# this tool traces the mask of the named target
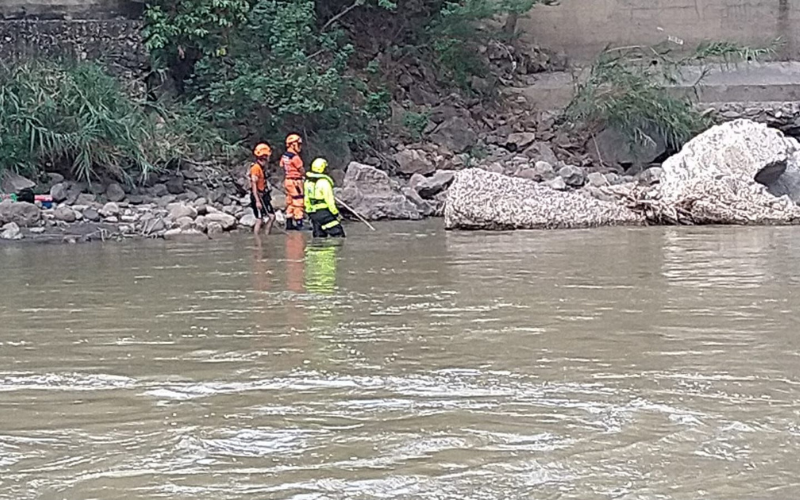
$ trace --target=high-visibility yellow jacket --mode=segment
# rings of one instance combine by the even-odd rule
[[[333,188],[334,184],[332,179],[329,176],[308,171],[304,185],[305,201],[305,209],[310,214],[326,209],[330,211],[334,216],[338,215],[339,211],[336,205]]]

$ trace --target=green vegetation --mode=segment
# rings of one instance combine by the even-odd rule
[[[643,145],[657,136],[664,137],[670,150],[677,150],[687,141],[713,124],[713,118],[699,111],[695,105],[698,88],[707,74],[711,63],[726,65],[763,58],[773,52],[773,48],[753,49],[729,43],[714,42],[702,45],[689,55],[674,58],[668,46],[646,47],[631,47],[607,49],[592,66],[588,78],[577,84],[575,96],[565,112],[565,117],[569,122],[583,124],[594,130],[609,126],[621,131],[634,145]],[[680,81],[684,69],[689,65],[702,68],[700,76],[693,84],[691,93],[682,96],[669,92],[667,87]]]
[[[483,70],[478,63],[476,46],[500,31],[485,23],[507,14],[520,15],[542,0],[480,0],[395,2],[388,0],[154,0],[148,4],[145,37],[155,59],[179,81],[183,99],[195,102],[210,110],[212,121],[234,141],[267,138],[278,143],[287,132],[298,131],[328,145],[361,147],[374,137],[391,114],[392,81],[385,71],[410,55],[438,69],[441,82],[463,83],[469,74]]]
[[[208,155],[222,146],[221,140],[201,126],[202,117],[186,109],[168,111],[154,104],[145,105],[129,97],[118,82],[96,65],[87,63],[70,65],[40,62],[32,62],[12,67],[0,67],[0,162],[0,171],[8,169],[33,176],[45,168],[52,171],[70,171],[77,178],[88,180],[99,177],[109,177],[129,181],[143,178],[151,171],[159,169],[173,159]]]

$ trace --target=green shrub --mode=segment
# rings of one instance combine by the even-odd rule
[[[32,62],[18,65],[0,67],[0,152],[0,170],[9,169],[33,176],[42,170],[69,170],[76,178],[87,180],[103,176],[126,180],[141,178],[175,158],[209,154],[211,149],[222,143],[202,125],[203,119],[189,110],[169,111],[155,104],[145,107],[127,95],[119,83],[95,64],[61,64],[50,62]]]
[[[673,56],[668,46],[644,47],[630,47],[605,50],[592,66],[588,78],[576,85],[575,96],[565,111],[566,120],[595,129],[611,126],[625,135],[634,146],[641,146],[659,136],[664,138],[669,149],[678,150],[687,141],[713,124],[712,118],[700,112],[695,106],[697,88],[701,85],[709,63],[731,64],[741,60],[751,61],[773,53],[773,48],[753,49],[729,43],[716,42],[704,44],[688,55],[679,57]],[[690,65],[701,68],[701,74],[688,95],[676,95],[668,90],[668,85],[679,82],[683,69]]]
[[[403,116],[403,125],[414,140],[419,140],[422,136],[429,123],[430,117],[430,113],[426,112],[425,113],[407,112]]]

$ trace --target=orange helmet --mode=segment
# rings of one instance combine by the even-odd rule
[[[287,136],[286,140],[286,144],[287,148],[294,144],[302,144],[302,138],[297,134],[291,134]]]
[[[254,152],[255,157],[265,157],[271,155],[272,151],[269,145],[265,143],[260,143],[255,147]]]

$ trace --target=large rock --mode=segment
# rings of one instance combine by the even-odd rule
[[[7,240],[18,240],[23,238],[20,228],[15,222],[11,222],[1,227],[0,230],[0,239]]]
[[[0,203],[0,224],[15,223],[22,227],[27,227],[35,225],[41,218],[41,211],[36,205],[25,202],[13,202],[7,200]]]
[[[124,200],[126,196],[124,189],[117,183],[112,183],[107,186],[106,191],[106,196],[109,201],[114,202],[120,202]]]
[[[436,172],[431,176],[416,180],[418,181],[413,186],[417,193],[423,198],[430,199],[447,188],[453,181],[455,174],[453,171],[447,171],[441,170]]]
[[[64,201],[69,197],[70,193],[70,185],[62,182],[63,183],[58,183],[52,186],[50,190],[50,195],[52,199],[56,203],[60,203]]]
[[[435,166],[428,159],[423,151],[410,149],[406,149],[395,154],[393,157],[397,165],[396,173],[409,176],[416,174],[426,175],[435,171]]]
[[[428,217],[435,213],[435,206],[424,199],[420,195],[416,190],[410,187],[406,187],[402,189],[402,193],[414,204],[423,216]]]
[[[223,230],[231,230],[236,228],[237,224],[237,219],[232,215],[226,213],[220,212],[214,212],[206,215],[206,220],[208,224],[208,228],[210,229],[212,223],[217,223],[221,226]]]
[[[643,188],[637,197],[650,218],[657,222],[703,224],[787,224],[800,222],[800,209],[788,196],[779,198],[770,193],[766,185],[781,177],[786,170],[790,159],[800,146],[794,139],[787,138],[778,130],[747,120],[736,120],[712,128],[687,143],[680,152],[664,162],[660,183],[654,186]]]
[[[166,184],[167,191],[171,194],[176,195],[181,194],[185,191],[184,182],[184,178],[179,175],[173,175],[167,180]]]
[[[118,204],[113,202],[108,202],[99,210],[99,214],[105,217],[109,217],[118,216],[120,213],[120,208]]]
[[[33,189],[36,185],[34,182],[13,172],[5,172],[0,179],[0,192],[11,193],[18,193],[25,189]]]
[[[536,138],[535,133],[527,132],[511,133],[506,140],[506,148],[514,152],[521,152],[535,142]]]
[[[651,163],[664,154],[667,150],[666,140],[659,133],[652,133],[648,135],[648,140],[633,143],[628,137],[613,128],[606,128],[594,137],[587,146],[587,150],[598,162],[608,165],[617,165],[641,167]]]
[[[447,193],[445,208],[445,226],[449,229],[522,229],[545,228],[572,228],[614,225],[634,225],[644,223],[644,217],[619,203],[603,202],[581,192],[559,192],[530,180],[510,177],[477,169],[469,169],[457,173],[454,181]]]
[[[784,196],[788,196],[795,204],[800,204],[800,151],[795,151],[790,158],[784,171],[773,179],[766,179],[765,183],[770,193],[777,197]]]
[[[364,217],[370,220],[387,219],[407,219],[416,220],[422,218],[420,211],[401,191],[400,187],[390,179],[386,173],[373,167],[355,162],[351,162],[346,173],[343,188],[337,190],[337,197]]]
[[[444,121],[435,129],[430,138],[435,143],[445,147],[455,153],[461,153],[475,146],[478,138],[470,123],[464,118],[459,116],[455,116]]]
[[[63,222],[72,223],[76,221],[77,217],[75,211],[65,205],[61,205],[54,210],[54,215],[55,219]]]
[[[168,206],[170,220],[171,219],[174,221],[186,217],[193,219],[198,216],[198,211],[193,207],[189,205],[182,203],[175,203]]]
[[[568,165],[563,167],[559,170],[558,174],[568,186],[578,188],[584,185],[586,180],[586,174],[584,170],[578,167]]]

